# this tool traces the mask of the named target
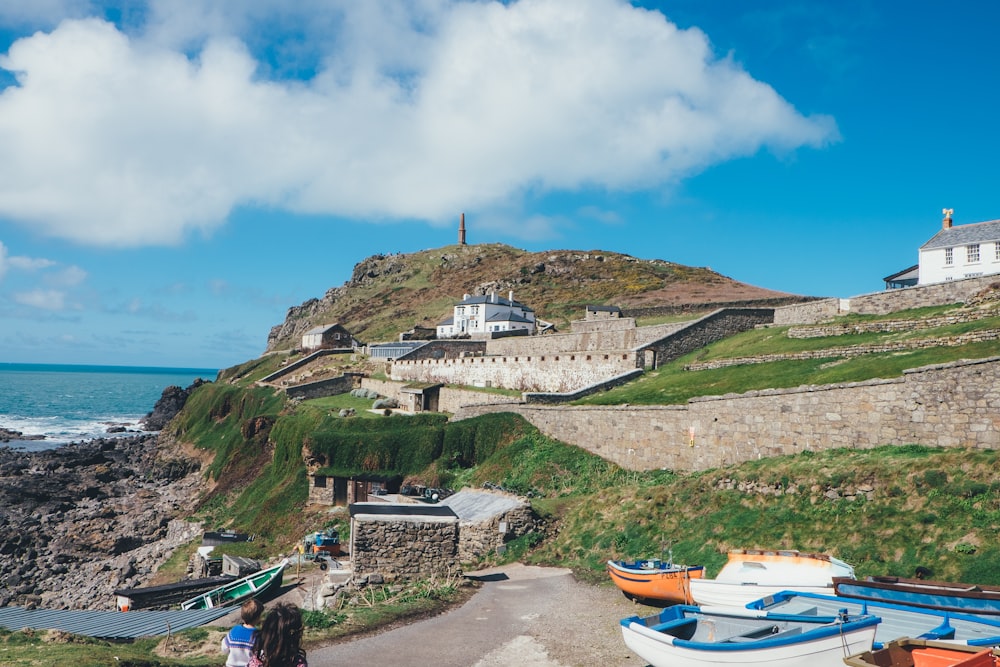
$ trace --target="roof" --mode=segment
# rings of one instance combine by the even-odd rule
[[[919,264],[907,268],[883,278],[884,282],[897,281],[911,279],[918,279]]]
[[[20,607],[0,607],[0,626],[14,632],[27,628],[60,630],[84,636],[113,639],[132,639],[149,636],[163,635],[207,624],[239,609],[238,605],[199,610],[170,610],[166,611],[144,610],[121,612],[114,610],[81,610],[27,609]]]
[[[621,312],[621,308],[617,306],[593,305],[586,305],[586,311],[593,312]]]
[[[427,341],[403,341],[399,342],[394,342],[369,344],[368,349],[403,349],[412,350],[423,346],[427,344]]]
[[[488,318],[487,321],[491,322],[506,321],[513,322],[532,323],[529,319],[516,313],[510,312],[504,313],[496,313]]]
[[[528,504],[512,496],[473,490],[462,490],[441,501],[440,505],[449,506],[462,521],[480,522]]]
[[[425,518],[458,518],[454,511],[449,507],[442,504],[400,504],[376,502],[372,503],[353,503],[349,505],[349,510],[352,517],[359,515],[378,515],[400,517]]]
[[[921,247],[920,250],[925,250],[966,245],[987,242],[1000,241],[1000,220],[982,222],[956,226],[941,230]]]
[[[306,331],[303,335],[311,335],[320,334],[324,333],[333,329],[344,329],[338,322],[333,324],[329,324],[317,326],[310,329]]]
[[[534,312],[532,309],[519,302],[495,295],[480,295],[478,296],[470,296],[462,300],[458,305],[490,304],[522,309],[522,310]]]
[[[453,316],[449,316],[449,317],[439,323],[437,326],[450,326],[454,325],[454,320]]]

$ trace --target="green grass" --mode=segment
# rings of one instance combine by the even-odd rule
[[[639,405],[680,404],[696,396],[719,395],[757,390],[860,381],[871,379],[901,377],[904,370],[928,365],[968,359],[985,358],[996,354],[998,345],[995,340],[952,347],[927,348],[903,352],[872,354],[843,359],[836,357],[822,359],[792,360],[734,366],[718,369],[686,371],[684,365],[703,358],[696,352],[664,365],[621,387],[578,400],[574,404],[612,405],[626,403]],[[711,358],[726,358],[720,352]]]

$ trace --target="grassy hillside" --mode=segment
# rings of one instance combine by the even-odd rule
[[[533,253],[500,244],[443,247],[416,253],[369,257],[355,266],[351,280],[322,296],[289,309],[285,322],[273,328],[268,339],[268,350],[288,350],[298,345],[303,332],[316,325],[339,322],[364,342],[395,340],[399,333],[417,325],[433,327],[452,312],[452,306],[466,294],[484,294],[494,291],[505,297],[513,290],[515,299],[535,309],[537,316],[564,329],[572,319],[581,319],[587,304],[615,305],[625,308],[660,307],[702,311],[713,303],[765,300],[788,303],[802,298],[744,284],[705,268],[685,266],[661,260],[647,260],[605,251],[557,250]]]

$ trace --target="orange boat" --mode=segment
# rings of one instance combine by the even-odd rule
[[[889,643],[883,648],[844,658],[845,664],[854,667],[1000,667],[1000,655],[990,647],[962,645],[939,641],[904,638]]]
[[[676,565],[671,562],[658,559],[649,559],[632,562],[608,560],[607,569],[612,580],[625,596],[635,601],[654,606],[664,606],[680,603],[690,604],[692,601],[689,583],[690,579],[701,579],[704,573],[704,566],[694,566]]]

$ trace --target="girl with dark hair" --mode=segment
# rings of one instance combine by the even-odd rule
[[[300,647],[303,630],[302,613],[294,604],[280,603],[273,606],[264,619],[261,627],[254,640],[253,654],[247,667],[308,667],[304,650]]]

